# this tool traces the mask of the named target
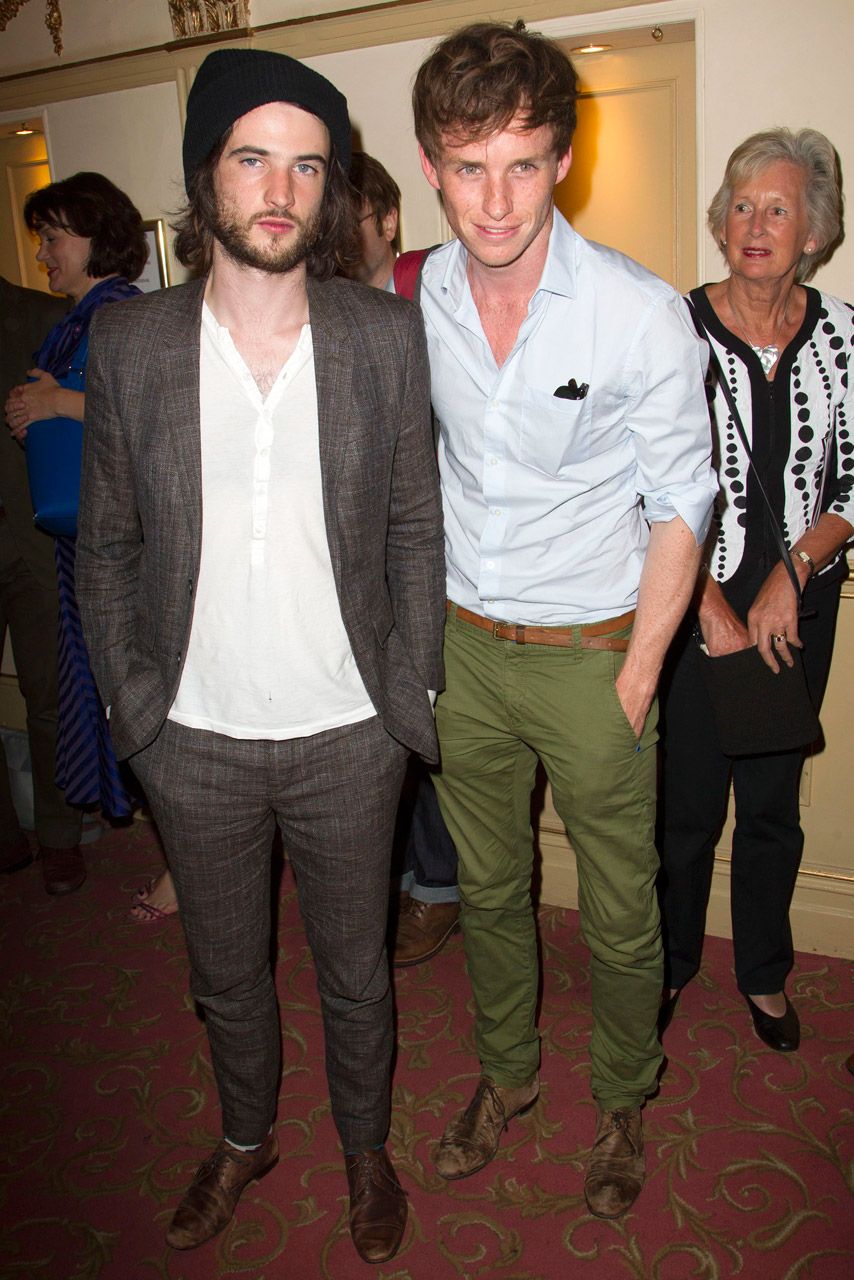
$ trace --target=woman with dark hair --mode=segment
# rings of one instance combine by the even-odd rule
[[[140,293],[131,282],[140,275],[148,255],[140,213],[125,194],[100,173],[81,172],[30,194],[23,209],[27,226],[40,237],[37,260],[46,266],[51,291],[67,295],[74,304],[68,314],[51,330],[35,358],[29,382],[12,389],[6,403],[6,417],[11,432],[22,444],[32,423],[57,416],[83,421],[85,404],[84,382],[91,319],[99,307]],[[70,804],[99,804],[105,813],[116,818],[128,815],[133,808],[110,743],[106,720],[88,664],[74,590],[75,539],[58,536],[55,541],[60,600],[59,666],[60,682],[56,780]],[[62,869],[62,879],[76,878],[75,888],[86,875],[78,850],[79,867]]]
[[[663,682],[662,907],[668,985],[659,1026],[666,1028],[681,990],[699,968],[715,849],[732,781],[736,805],[731,864],[731,907],[736,979],[759,1037],[777,1052],[796,1051],[800,1036],[797,1014],[784,990],[794,957],[789,911],[803,845],[798,796],[802,749],[730,757],[720,746],[691,624],[697,625],[713,659],[754,646],[773,673],[792,666],[799,650],[813,707],[819,711],[829,672],[841,582],[848,575],[843,550],[854,534],[854,383],[850,378],[854,333],[851,306],[804,283],[832,250],[840,235],[842,202],[837,157],[827,137],[814,130],[772,129],[748,137],[730,156],[724,180],[708,211],[709,228],[726,261],[727,278],[695,289],[690,296],[696,325],[710,345],[715,372],[708,389],[720,478],[720,494],[690,618],[674,642]],[[786,543],[788,567],[772,533],[770,509]],[[788,568],[796,573],[804,607],[802,613]]]

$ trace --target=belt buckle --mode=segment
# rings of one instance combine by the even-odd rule
[[[526,629],[524,625],[492,620],[492,635],[495,640],[504,640],[518,644],[525,644],[524,634]],[[505,634],[499,634],[502,630]]]

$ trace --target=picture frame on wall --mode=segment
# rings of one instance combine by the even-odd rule
[[[170,286],[166,249],[165,226],[161,218],[142,222],[148,249],[148,259],[142,273],[134,283],[144,292],[151,292]]]

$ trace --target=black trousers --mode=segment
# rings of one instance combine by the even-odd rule
[[[662,865],[659,886],[665,949],[665,986],[680,989],[699,970],[716,843],[725,817],[730,778],[733,784],[736,817],[732,843],[731,908],[736,980],[742,994],[763,995],[781,991],[794,962],[789,910],[803,847],[799,815],[798,786],[804,755],[802,750],[730,759],[720,749],[689,623],[676,635],[661,685],[663,767],[659,836]],[[808,686],[816,709],[820,709],[829,672],[840,593],[838,584],[810,593],[810,606],[817,616],[802,620],[799,629]]]
[[[393,866],[396,874],[404,875],[411,872],[414,885],[422,889],[452,890],[457,886],[457,852],[441,813],[430,771],[419,758],[412,756],[409,762],[396,825]]]

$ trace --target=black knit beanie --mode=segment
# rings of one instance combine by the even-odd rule
[[[186,186],[225,132],[235,121],[256,108],[270,102],[281,101],[296,105],[317,116],[328,128],[336,156],[345,171],[349,170],[351,154],[351,130],[346,98],[322,75],[289,56],[269,51],[240,48],[217,50],[207,56],[198,71],[189,93],[183,143],[183,161]]]

